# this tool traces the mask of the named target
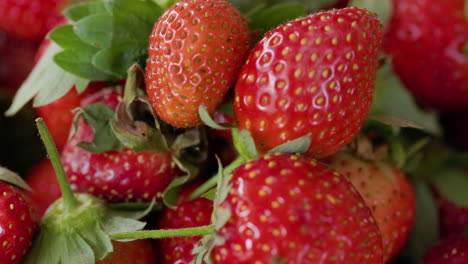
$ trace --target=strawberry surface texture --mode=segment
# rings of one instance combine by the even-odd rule
[[[468,57],[464,47],[468,41],[468,19],[464,9],[467,1],[461,0],[431,1],[427,0],[393,0],[393,10],[391,19],[384,37],[384,49],[392,58],[394,68],[406,86],[421,103],[433,108],[441,110],[452,110],[468,107]]]
[[[250,46],[250,37],[246,20],[240,12],[223,0],[185,0],[177,3],[165,12],[155,25],[149,40],[148,57],[146,69],[146,88],[154,108],[162,119],[176,127],[192,127],[201,123],[198,114],[198,109],[201,104],[212,114],[223,99],[228,90],[233,85]]]
[[[232,189],[221,206],[230,212],[230,217],[226,224],[220,228],[218,235],[224,239],[224,244],[216,247],[213,254],[214,263],[286,263],[291,264],[322,263],[375,264],[383,262],[382,239],[374,218],[360,195],[348,180],[337,172],[327,168],[315,160],[301,155],[285,154],[272,154],[246,163],[235,170],[232,176]]]
[[[242,70],[235,88],[234,112],[240,128],[250,131],[260,151],[265,152],[283,143],[310,134],[312,135],[312,143],[307,153],[319,158],[333,154],[349,142],[356,134],[367,117],[372,100],[377,66],[377,53],[381,44],[382,27],[375,14],[356,8],[345,8],[311,15],[302,19],[286,23],[270,31],[251,52]]]

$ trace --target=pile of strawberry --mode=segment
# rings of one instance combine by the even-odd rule
[[[8,0],[0,3],[0,46],[0,85],[9,94],[21,84],[5,113],[9,120],[32,100],[39,132],[48,155],[22,179],[16,173],[0,166],[0,264],[66,263],[262,264],[279,263],[414,264],[468,264],[468,158],[466,141],[468,100],[468,4],[463,0],[400,0],[308,1],[142,0],[70,1],[42,0],[32,4]],[[5,49],[11,43],[24,50],[25,64],[8,68],[15,60]]]

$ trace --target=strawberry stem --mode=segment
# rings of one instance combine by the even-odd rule
[[[111,234],[110,237],[113,240],[142,239],[146,239],[151,238],[155,239],[159,238],[176,237],[180,237],[201,236],[208,235],[213,233],[215,229],[215,225],[205,225],[207,226],[194,227],[190,228],[170,229],[150,230],[130,232],[127,232]]]
[[[57,176],[65,206],[70,210],[76,208],[78,205],[76,198],[75,198],[71,189],[62,164],[60,158],[58,151],[55,144],[45,123],[42,118],[37,118],[36,121],[39,133],[46,149]]]
[[[189,201],[195,199],[199,197],[217,185],[218,178],[216,174],[208,180],[195,190],[192,192],[188,199]],[[225,174],[229,174],[246,161],[242,156],[240,156],[225,168],[223,170]]]

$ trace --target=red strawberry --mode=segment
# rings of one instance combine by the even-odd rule
[[[165,12],[155,25],[149,41],[149,57],[146,70],[146,88],[154,108],[162,119],[176,127],[193,127],[200,123],[198,108],[203,104],[211,115],[222,101],[229,88],[234,84],[240,67],[244,60],[249,48],[249,34],[247,22],[240,12],[223,0],[185,0],[177,3]]]
[[[66,94],[64,96],[53,102],[43,106],[37,107],[38,116],[43,118],[49,129],[59,151],[62,150],[67,141],[74,118],[73,110],[81,106],[81,101],[85,98],[107,86],[107,84],[103,82],[94,82],[89,85],[83,93],[79,94],[74,87]]]
[[[423,259],[423,264],[464,264],[468,263],[468,236],[456,236],[440,241],[432,248],[427,252]]]
[[[43,0],[29,1],[7,0],[1,0],[0,5],[0,29],[18,37],[35,41],[40,41],[46,34],[53,27],[62,19],[61,11],[69,1],[67,0]]]
[[[170,229],[194,227],[206,225],[210,225],[213,206],[213,202],[204,198],[198,198],[191,201],[186,200],[194,189],[193,187],[191,188],[185,188],[181,193],[179,197],[180,201],[174,208],[165,208],[158,223],[158,228],[163,229]],[[162,256],[161,263],[166,264],[187,264],[194,259],[194,255],[192,255],[192,250],[201,237],[175,237],[163,239],[157,241]]]
[[[15,38],[4,33],[0,32],[0,83],[3,88],[0,89],[7,88],[12,92],[16,91],[21,84],[26,78],[33,67],[35,54],[38,47],[35,43]]]
[[[445,237],[462,233],[468,230],[468,208],[457,205],[445,198],[439,194],[435,196],[437,197],[438,204],[440,227],[441,234]]]
[[[347,177],[353,184],[365,200],[366,204],[370,207],[382,234],[386,261],[390,260],[398,254],[404,245],[412,228],[415,217],[415,195],[412,185],[401,171],[384,162],[369,162],[365,161],[346,153],[339,153],[328,159],[329,165]]]
[[[420,0],[393,0],[393,12],[391,20],[384,38],[384,49],[393,59],[393,66],[405,85],[413,94],[416,99],[424,104],[440,110],[457,109],[468,106],[468,56],[462,51],[468,40],[468,19],[464,11],[466,0],[448,0],[442,1]]]
[[[3,181],[0,181],[0,249],[0,264],[14,264],[19,263],[31,245],[35,229],[35,222],[32,217],[29,203],[24,198],[22,193],[17,189],[11,185]]]
[[[44,213],[50,205],[59,198],[61,197],[61,193],[55,173],[54,169],[49,159],[45,159],[35,166],[26,176],[26,181],[33,191],[26,194],[27,195],[40,220],[44,214]]]
[[[365,206],[364,201],[349,181],[340,174],[305,156],[286,154],[273,154],[251,161],[237,168],[232,174],[232,188],[227,198],[221,206],[231,211],[231,216],[228,222],[219,230],[218,235],[225,239],[225,244],[215,247],[213,259],[216,263],[231,264],[273,263],[304,264],[320,263],[324,264],[337,263],[355,264],[382,263],[383,259],[382,240],[377,226],[369,208]]]
[[[235,115],[239,123],[239,127],[250,131],[259,149],[263,153],[285,142],[310,134],[312,135],[312,145],[307,152],[315,157],[324,157],[335,153],[350,141],[357,133],[367,116],[372,100],[377,64],[377,55],[382,34],[381,25],[375,14],[358,8],[347,8],[315,14],[302,19],[286,23],[269,32],[252,51],[237,83],[235,90],[236,95],[234,106]]]
[[[112,241],[113,246],[114,250],[111,254],[104,259],[96,262],[96,264],[152,264],[159,263],[154,249],[153,248],[150,240],[146,239],[147,240],[138,240],[127,242],[120,242]]]
[[[66,144],[62,153],[62,160],[66,172],[73,187],[78,191],[83,192],[87,192],[111,202],[138,201],[151,201],[155,196],[159,197],[175,176],[177,175],[178,171],[173,162],[172,157],[170,152],[157,153],[149,151],[142,151],[137,153],[132,150],[127,149],[120,151],[110,151],[98,154],[90,152],[76,145],[81,142],[90,142],[93,138],[93,132],[90,126],[85,123],[83,119],[80,119],[76,131]],[[82,106],[86,106],[93,103],[102,102],[114,109],[119,101],[120,94],[114,89],[110,88],[100,91],[83,100]]]

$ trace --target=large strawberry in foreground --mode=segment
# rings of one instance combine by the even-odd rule
[[[230,264],[276,263],[299,264],[328,264],[335,263],[358,264],[380,264],[384,261],[381,235],[369,208],[365,206],[364,201],[353,186],[344,176],[305,156],[288,154],[274,154],[244,163],[233,172],[231,182],[232,188],[221,207],[229,211],[229,220],[219,229],[217,234],[224,243],[215,247],[212,258],[215,263]]]
[[[404,245],[413,226],[416,214],[415,195],[412,185],[403,173],[398,169],[383,161],[367,161],[345,152],[341,152],[328,159],[329,165],[348,178],[360,193],[371,210],[378,224],[382,234],[385,253],[385,260],[387,261],[397,256]]]
[[[430,0],[393,0],[393,13],[384,40],[384,49],[393,59],[394,68],[407,88],[411,91],[416,99],[427,106],[442,110],[459,109],[468,106],[468,56],[466,52],[466,45],[468,41],[468,19],[465,10],[466,0],[440,0],[436,1]]]
[[[234,109],[240,128],[250,131],[260,151],[265,152],[288,141],[310,134],[313,140],[308,152],[316,157],[324,157],[335,153],[354,137],[367,117],[372,100],[376,75],[378,53],[382,36],[382,27],[375,14],[359,8],[347,8],[315,14],[302,19],[286,23],[269,32],[252,51],[236,85]]]
[[[249,34],[247,22],[240,12],[223,0],[185,0],[177,3],[165,12],[155,25],[149,40],[149,56],[146,69],[146,89],[154,108],[162,119],[176,127],[194,127],[201,122],[198,113],[199,106],[204,105],[210,114],[212,114],[236,79],[241,65],[244,61],[245,57],[250,46]]]
[[[72,185],[78,192],[87,192],[111,202],[140,201],[150,201],[155,197],[160,197],[162,193],[177,174],[178,170],[173,162],[171,153],[167,151],[159,153],[148,151],[136,152],[130,149],[108,151],[103,153],[93,153],[78,146],[82,142],[92,142],[94,134],[92,128],[81,118],[78,123],[76,130],[65,146],[62,155],[62,162]],[[97,103],[104,103],[112,109],[115,109],[120,99],[121,94],[111,87],[98,92],[83,100],[82,107]]]
[[[36,41],[42,40],[49,30],[56,25],[59,21],[63,19],[60,12],[70,0],[44,0],[28,1],[6,0],[2,0],[0,3],[0,29],[18,37]]]

